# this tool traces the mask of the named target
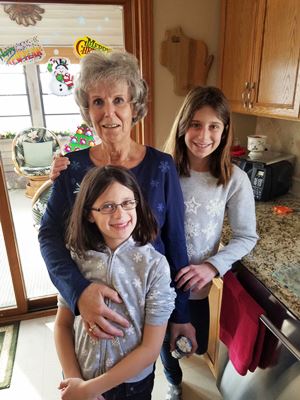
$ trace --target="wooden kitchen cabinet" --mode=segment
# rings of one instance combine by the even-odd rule
[[[219,326],[222,297],[223,285],[223,280],[220,278],[214,278],[212,286],[209,294],[210,312],[210,322],[209,337],[208,348],[207,352],[205,356],[206,361],[215,377],[217,377],[218,373],[219,361]]]
[[[232,107],[231,111],[289,119],[299,119],[300,92],[300,0],[222,0],[221,36],[220,73],[220,87],[228,98]]]

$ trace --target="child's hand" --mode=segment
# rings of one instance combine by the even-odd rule
[[[69,378],[64,380],[60,383],[59,388],[61,391],[61,399],[64,400],[97,400],[95,399],[104,400],[103,396],[99,395],[91,394],[89,389],[88,388],[87,382],[79,378]]]
[[[190,289],[193,291],[196,291],[201,289],[205,286],[212,281],[212,280],[218,273],[217,269],[213,265],[208,262],[205,262],[199,265],[194,265],[192,264],[188,266],[181,269],[176,276],[175,280],[177,283],[176,288],[180,288],[184,286],[183,290],[186,291]]]

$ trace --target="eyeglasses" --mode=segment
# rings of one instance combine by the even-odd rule
[[[131,210],[137,207],[138,201],[134,199],[131,200],[126,200],[121,203],[117,204],[118,203],[106,203],[102,206],[98,208],[91,207],[90,210],[91,210],[102,213],[103,214],[112,214],[116,211],[118,206],[120,206],[125,210]]]

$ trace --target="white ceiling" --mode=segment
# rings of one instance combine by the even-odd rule
[[[79,5],[71,4],[47,4],[41,3],[38,5],[46,11],[41,15],[42,21],[37,21],[35,25],[26,27],[22,25],[18,25],[15,21],[11,20],[9,16],[4,10],[4,3],[0,2],[0,46],[5,47],[30,38],[31,37],[37,35],[43,46],[72,46],[79,37],[89,36],[102,44],[115,48],[124,48],[123,21],[123,11],[122,6],[83,4]]]

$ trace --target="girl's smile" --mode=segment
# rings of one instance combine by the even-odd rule
[[[203,171],[208,170],[208,165],[209,157],[217,148],[219,146],[224,128],[224,125],[211,106],[205,106],[196,111],[185,135],[185,141],[188,151],[191,169]]]
[[[136,225],[137,219],[136,208],[127,209],[126,203],[131,200],[134,200],[134,193],[128,188],[117,182],[113,182],[97,199],[93,205],[90,216],[90,222],[94,222],[98,227],[98,228],[101,233],[106,244],[110,249],[114,250],[122,243],[130,237]]]

